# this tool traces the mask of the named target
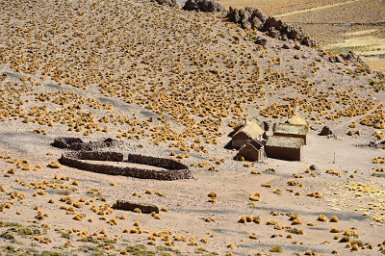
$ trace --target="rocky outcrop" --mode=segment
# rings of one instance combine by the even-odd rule
[[[212,0],[187,0],[187,1],[183,7],[182,9],[184,10],[191,11],[212,12],[220,12],[226,10],[220,4]]]
[[[242,28],[247,29],[256,29],[259,31],[266,33],[270,37],[286,41],[291,40],[298,42],[305,46],[314,47],[317,45],[315,41],[310,39],[310,37],[303,32],[301,28],[296,28],[274,17],[266,17],[262,12],[255,8],[247,7],[242,10],[230,7],[227,16],[228,20],[235,23],[240,24]]]
[[[152,0],[155,2],[159,4],[160,5],[169,6],[171,7],[176,6],[177,2],[176,4],[176,0]]]
[[[361,64],[365,66],[367,66],[367,65],[362,59],[360,56],[355,54],[354,52],[350,51],[348,53],[344,54],[340,54],[340,57],[345,61],[353,62]]]
[[[154,212],[157,213],[159,213],[159,208],[155,205],[147,204],[143,204],[135,203],[127,201],[122,200],[118,200],[115,204],[113,204],[112,208],[118,210],[122,210],[135,212],[139,211],[136,209],[139,209],[141,213],[148,214],[150,214]]]
[[[83,170],[112,175],[118,175],[144,179],[169,180],[187,179],[192,177],[191,173],[187,166],[171,159],[163,158],[159,158],[148,156],[129,154],[126,161],[124,159],[123,154],[117,152],[99,151],[71,151],[63,154],[59,161],[61,164]],[[93,163],[92,160],[96,161],[126,162],[129,163],[144,164],[150,166],[159,167],[161,168],[147,169],[142,169],[138,167],[109,165],[108,163],[103,164]],[[91,160],[91,161],[83,161],[85,160]]]
[[[240,24],[242,28],[258,29],[259,30],[263,28],[263,25],[266,19],[266,16],[265,16],[257,9],[249,7],[244,8],[243,10],[241,9],[233,9],[231,6],[228,11],[227,16],[228,20],[235,23]]]

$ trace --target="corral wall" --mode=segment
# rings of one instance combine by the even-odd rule
[[[187,166],[173,160],[164,158],[158,158],[140,155],[130,154],[128,157],[127,162],[137,163],[155,166],[165,168],[164,170],[155,170],[143,169],[132,167],[126,167],[114,166],[106,164],[98,164],[90,162],[85,162],[81,160],[110,161],[119,162],[123,161],[123,154],[115,152],[75,151],[74,151],[72,152],[65,152],[59,160],[61,164],[80,169],[100,173],[112,175],[119,175],[143,179],[169,180],[186,179],[191,178],[191,173]]]
[[[301,161],[301,148],[290,148],[274,147],[266,145],[265,148],[265,150],[267,157],[272,158],[285,160],[294,161]]]

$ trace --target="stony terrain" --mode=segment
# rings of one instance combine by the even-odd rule
[[[0,203],[0,255],[271,255],[280,252],[284,255],[351,255],[379,255],[385,252],[385,213],[384,149],[367,146],[369,142],[384,139],[385,119],[385,77],[356,62],[331,62],[334,56],[322,50],[272,38],[261,32],[242,29],[239,25],[227,21],[225,12],[209,13],[184,11],[178,6],[170,7],[144,0],[85,1],[57,0],[41,1],[3,1],[0,19]],[[189,166],[195,178],[175,181],[145,180],[88,172],[60,165],[58,161],[64,150],[49,145],[59,136],[81,137],[86,142],[112,137],[123,143],[115,151],[175,159]],[[229,140],[228,133],[246,119],[257,118],[271,123],[285,120],[296,112],[310,122],[309,143],[304,149],[303,162],[291,162],[269,159],[259,164],[232,160],[236,152],[224,148]],[[121,199],[157,205],[162,211],[158,214],[143,214],[111,209],[112,204]],[[338,135],[336,139],[316,135],[326,124]],[[258,38],[267,40],[264,46],[256,43]]]

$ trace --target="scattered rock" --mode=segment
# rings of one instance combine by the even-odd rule
[[[342,62],[340,57],[338,56],[331,55],[333,56],[329,56],[329,61],[332,63],[341,63]]]
[[[154,212],[157,213],[159,213],[159,208],[155,205],[147,204],[143,204],[135,203],[127,201],[122,200],[118,200],[112,207],[113,209],[122,210],[128,211],[137,212],[137,209],[140,209],[141,213],[148,214],[150,214]]]
[[[369,141],[371,142],[367,145],[370,147],[377,148],[384,148],[385,150],[385,138],[384,140],[374,141]]]
[[[187,1],[183,7],[182,9],[184,10],[191,11],[213,12],[219,12],[224,11],[224,8],[218,3],[212,0],[187,0]]]

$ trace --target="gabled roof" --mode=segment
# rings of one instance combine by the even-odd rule
[[[299,135],[306,135],[307,133],[307,129],[305,126],[299,125],[295,125],[287,123],[279,123],[274,126],[274,131],[273,129],[274,134],[280,134]]]
[[[254,139],[264,134],[264,130],[255,122],[257,121],[246,121],[246,124],[237,131],[233,136],[234,137],[241,133],[243,133],[247,135],[249,137],[253,139]]]
[[[301,147],[303,144],[303,140],[302,138],[298,138],[279,136],[272,136],[268,138],[266,145],[266,147],[271,147],[290,148],[301,148]]]
[[[259,151],[259,149],[250,143],[248,143],[244,145],[239,149],[239,153],[245,152],[245,150],[250,150],[250,149],[257,152]]]

